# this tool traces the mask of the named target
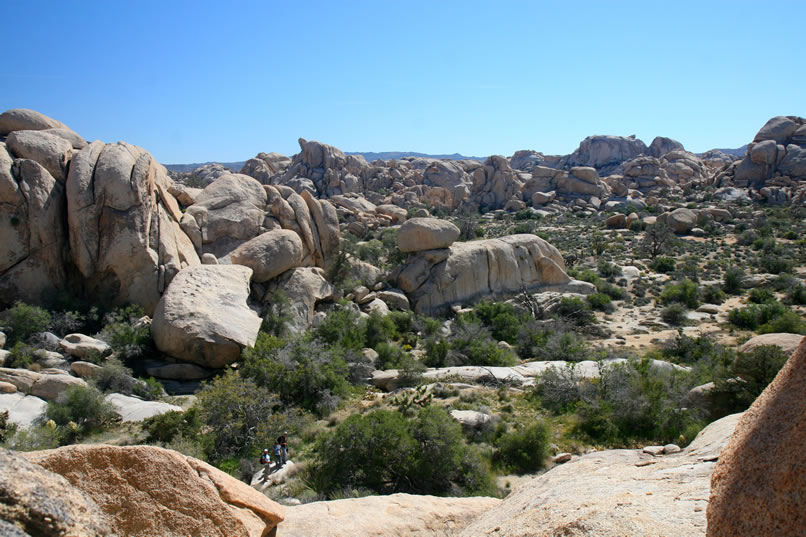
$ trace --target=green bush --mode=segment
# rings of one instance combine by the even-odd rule
[[[797,305],[806,305],[806,287],[802,284],[798,284],[790,288],[787,294],[787,300],[791,303]]]
[[[607,262],[606,260],[600,259],[597,264],[597,269],[601,277],[606,278],[613,278],[622,274],[622,268],[612,263]]]
[[[103,394],[97,389],[91,386],[71,386],[66,390],[54,401],[48,402],[45,412],[46,417],[61,426],[67,426],[72,422],[76,425],[75,433],[79,436],[102,430],[119,418],[115,408],[105,400]]]
[[[481,301],[475,305],[473,312],[470,314],[470,318],[476,317],[482,324],[489,329],[493,338],[499,341],[505,341],[511,344],[516,342],[519,329],[521,325],[521,321],[517,315],[514,306],[510,304],[499,302],[495,302]]]
[[[535,472],[543,467],[549,450],[550,438],[550,428],[543,422],[539,421],[528,426],[503,435],[497,441],[498,454],[503,466],[508,470],[520,474]]]
[[[661,317],[663,321],[673,326],[679,326],[685,323],[687,318],[687,309],[682,303],[674,303],[661,310]]]
[[[711,304],[722,304],[726,299],[726,293],[719,287],[715,285],[711,285],[703,288],[702,293],[701,293],[703,302]]]
[[[128,368],[119,360],[115,358],[109,358],[104,364],[93,376],[92,382],[101,392],[113,393],[132,394],[136,380],[132,375],[132,370]]]
[[[600,282],[597,286],[597,291],[604,294],[608,296],[613,300],[623,300],[627,298],[627,292],[622,288],[612,284],[605,282]]]
[[[14,368],[27,368],[35,362],[33,353],[34,348],[20,341],[18,341],[10,350],[7,358],[5,367]]]
[[[286,335],[288,331],[287,323],[291,320],[290,302],[284,291],[278,290],[272,295],[270,304],[267,309],[262,322],[261,330],[276,337],[282,337]]]
[[[393,319],[387,315],[382,315],[376,312],[372,312],[364,321],[365,342],[366,346],[377,350],[378,345],[382,343],[386,343],[391,339],[397,336],[397,328]]]
[[[596,320],[587,302],[577,297],[563,297],[560,301],[555,313],[561,318],[580,326],[584,326],[594,324]]]
[[[277,339],[260,332],[254,348],[245,349],[242,355],[244,362],[243,374],[278,395],[281,401],[288,405],[295,405],[326,416],[350,390],[346,380],[350,370],[338,349],[326,346],[317,341],[310,341],[302,337],[291,340],[279,347]]]
[[[105,325],[97,337],[107,342],[115,354],[124,360],[129,360],[135,358],[140,358],[153,351],[154,347],[148,323],[139,322],[144,315],[143,309],[137,305],[130,305],[123,308],[118,308],[105,316]]]
[[[775,294],[771,290],[764,288],[755,288],[750,291],[748,298],[749,302],[756,304],[762,304],[772,302],[776,300]]]
[[[283,407],[280,400],[266,387],[257,385],[252,379],[241,377],[236,371],[230,370],[211,381],[204,383],[202,388],[198,393],[195,405],[198,409],[205,436],[206,453],[211,461],[216,462],[237,454],[244,454],[254,447],[257,436],[258,427]]]
[[[34,306],[28,305],[22,302],[16,302],[14,306],[5,311],[0,318],[4,327],[6,328],[8,340],[7,344],[12,346],[18,342],[27,342],[32,335],[47,330],[51,322],[51,315],[44,309]]]
[[[199,416],[199,410],[195,407],[184,412],[178,411],[172,411],[146,418],[142,423],[143,431],[147,434],[146,439],[146,443],[159,443],[166,444],[172,442],[176,437],[181,435],[186,438],[194,438],[199,435],[201,428],[201,422]]]
[[[681,304],[691,309],[695,309],[700,305],[699,296],[699,288],[697,284],[690,280],[686,279],[677,283],[671,283],[666,285],[661,294],[661,302],[667,305],[677,303]]]
[[[558,414],[565,412],[572,411],[574,406],[580,400],[579,381],[572,363],[563,368],[550,367],[538,377],[531,395],[539,399],[541,406]]]
[[[513,366],[516,362],[516,357],[507,349],[500,347],[494,339],[490,337],[489,331],[478,322],[471,320],[460,320],[450,341],[451,349],[460,362],[454,365]]]
[[[806,334],[806,323],[799,314],[791,310],[787,310],[781,315],[768,321],[760,326],[758,330],[758,334],[777,333]]]
[[[377,493],[409,492],[420,494],[443,494],[460,495],[493,493],[494,489],[488,468],[463,441],[460,427],[442,408],[429,407],[419,412],[414,420],[409,421],[396,411],[376,410],[363,415],[353,414],[317,443],[316,461],[311,468],[311,482],[319,492],[331,494],[346,487],[367,488]]]
[[[405,353],[396,343],[381,342],[374,348],[378,354],[378,365],[379,369],[397,369],[400,365],[407,353]]]
[[[330,312],[316,329],[314,333],[318,339],[322,340],[325,344],[338,346],[346,350],[360,350],[365,347],[365,324],[360,321],[358,313],[351,309],[344,307]]]
[[[442,339],[430,338],[426,341],[425,348],[425,352],[424,363],[429,367],[440,368],[446,366],[446,361],[450,348],[449,342]]]
[[[738,267],[730,267],[725,273],[724,277],[723,288],[726,293],[733,295],[740,294],[744,285],[745,275],[744,271]]]
[[[611,312],[615,311],[615,307],[612,303],[611,298],[607,294],[601,293],[594,293],[586,296],[586,300],[592,309],[601,311],[606,312]]]
[[[790,310],[780,302],[776,301],[763,304],[752,304],[743,308],[731,310],[728,318],[731,323],[740,328],[750,330],[755,330],[761,326],[769,323],[782,316]]]
[[[708,394],[712,410],[711,418],[716,419],[725,415],[746,410],[774,378],[786,362],[788,358],[787,354],[776,345],[758,346],[749,353],[739,353],[736,358],[728,367],[718,370],[714,379],[714,389]]]

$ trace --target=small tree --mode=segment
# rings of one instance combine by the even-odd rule
[[[666,224],[662,222],[657,222],[649,227],[648,226],[644,234],[644,237],[640,245],[642,250],[646,252],[651,259],[655,259],[659,255],[667,250],[674,238],[674,234]]]

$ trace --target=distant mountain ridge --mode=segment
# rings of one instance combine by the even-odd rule
[[[465,156],[458,153],[450,154],[427,154],[416,152],[398,152],[392,151],[390,152],[345,152],[346,155],[361,155],[369,162],[379,159],[384,160],[400,159],[406,157],[428,158],[439,159],[462,160],[470,160],[485,161],[487,157]]]
[[[428,154],[416,152],[394,151],[387,152],[345,152],[346,155],[361,155],[369,162],[377,160],[397,160],[407,157],[459,160],[474,160],[484,162],[488,157],[469,156],[465,156],[458,153],[448,154]],[[167,169],[174,172],[190,172],[202,166],[209,164],[220,164],[238,173],[243,167],[246,161],[228,162],[223,162],[209,161],[211,162],[180,164],[164,164]],[[726,148],[713,149],[714,150],[739,157],[743,157],[746,153],[747,145],[734,149]],[[705,153],[699,153],[700,156]]]

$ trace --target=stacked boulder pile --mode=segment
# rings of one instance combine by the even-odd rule
[[[806,202],[806,189],[803,184],[806,180],[806,119],[795,116],[778,116],[769,120],[757,133],[752,143],[748,145],[745,157],[732,165],[716,177],[716,183],[721,187],[749,188],[757,192],[757,197],[771,204],[786,205],[793,201],[800,203]]]
[[[414,310],[419,313],[435,314],[444,313],[452,306],[472,303],[486,297],[498,298],[524,292],[549,291],[592,293],[592,285],[573,280],[566,274],[563,258],[557,249],[539,237],[527,234],[460,243],[455,243],[461,231],[450,222],[432,218],[412,218],[401,226],[398,232],[398,246],[401,252],[410,253],[407,262],[394,271],[391,277],[408,296]]]

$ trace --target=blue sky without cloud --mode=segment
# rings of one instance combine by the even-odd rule
[[[806,114],[806,59],[802,47],[806,2],[785,0],[770,4],[755,1],[641,2],[622,1],[554,2],[526,1],[333,1],[245,2],[158,0],[57,2],[5,0],[0,5],[4,26],[4,65],[0,73],[0,109],[32,108],[66,123],[88,139],[124,140],[146,148],[164,163],[245,160],[260,151],[295,154],[299,137],[323,141],[346,151],[412,151],[483,156],[531,148],[549,154],[568,154],[589,134],[636,135],[648,143],[657,135],[674,137],[692,151],[745,145],[770,116]]]

